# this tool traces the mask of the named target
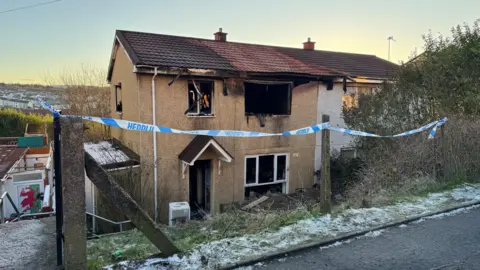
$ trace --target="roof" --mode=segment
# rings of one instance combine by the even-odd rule
[[[226,149],[221,146],[214,138],[209,136],[197,135],[185,148],[178,156],[179,159],[190,165],[194,165],[194,163],[209,146],[212,146],[217,153],[220,154],[220,159],[230,163],[233,158]]]
[[[19,148],[15,146],[0,146],[0,179],[3,179],[8,172],[15,164],[18,160],[24,156],[28,149],[29,148]]]
[[[390,78],[398,67],[398,65],[372,55],[315,50],[310,50],[233,42],[225,42],[205,39],[129,31],[117,30],[116,37],[126,51],[135,66],[142,65],[167,68],[185,68],[215,70],[231,72],[278,73],[315,76],[346,76],[380,78]],[[111,62],[109,78],[113,67]]]
[[[117,141],[100,141],[96,142],[90,142],[84,143],[84,149],[95,161],[97,163],[107,170],[112,169],[117,169],[121,168],[134,166],[139,165],[139,157],[133,152],[122,145]]]

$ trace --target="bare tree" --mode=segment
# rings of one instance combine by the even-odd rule
[[[110,115],[110,93],[108,85],[106,81],[106,70],[103,68],[99,68],[92,65],[82,64],[79,69],[65,69],[60,74],[53,76],[49,74],[43,77],[47,85],[61,85],[65,87],[65,91],[62,96],[70,107],[70,114],[103,117]]]

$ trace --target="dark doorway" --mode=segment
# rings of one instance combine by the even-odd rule
[[[204,215],[210,212],[211,179],[211,160],[197,160],[194,165],[189,167],[189,201],[191,209],[191,219],[196,219],[203,218]]]

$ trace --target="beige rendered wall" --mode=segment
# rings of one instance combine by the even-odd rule
[[[112,118],[138,121],[139,117],[138,102],[139,95],[138,90],[137,77],[135,73],[133,73],[133,66],[122,46],[117,46],[115,54],[115,63],[113,69],[110,86],[111,91],[111,116]],[[138,153],[139,149],[139,132],[127,132],[121,129],[113,128],[111,130],[112,135],[134,151]],[[116,112],[115,95],[115,87],[118,83],[122,83],[121,94],[121,98],[123,103],[122,114]]]
[[[167,84],[173,77],[158,76],[156,80],[156,108],[157,124],[173,128],[185,130],[202,129],[217,129],[244,130],[276,133],[312,125],[316,122],[316,108],[318,83],[314,83],[298,87],[293,90],[291,116],[267,117],[265,127],[261,127],[257,118],[251,116],[247,118],[244,111],[244,98],[242,90],[230,91],[228,96],[223,96],[223,81],[215,79],[213,104],[215,117],[189,117],[183,114],[187,107],[187,79],[179,79],[169,88]],[[216,137],[216,140],[235,158],[231,164],[222,162],[220,176],[218,172],[218,160],[214,158],[212,175],[213,189],[212,204],[214,211],[218,211],[220,204],[244,200],[244,159],[246,155],[285,153],[289,153],[289,192],[294,192],[296,188],[311,187],[313,176],[315,145],[315,135],[304,136],[255,138],[244,138]],[[177,158],[179,154],[195,136],[185,135],[164,134],[160,133],[157,136],[158,174],[158,195],[162,221],[167,213],[169,201],[177,201],[188,200],[188,169],[182,179],[181,161]],[[142,97],[151,97],[151,75],[140,75],[140,92]],[[141,139],[142,147],[141,155],[149,160],[153,159],[152,141],[149,137],[148,141]],[[151,105],[148,99],[140,106],[142,119],[148,119],[147,115],[151,113]],[[210,157],[212,153],[206,153],[202,158]]]
[[[167,83],[172,80],[172,76],[159,75],[156,79],[156,120],[158,125],[184,130],[199,129],[218,129],[243,130],[276,133],[305,127],[316,123],[317,111],[317,90],[325,91],[324,85],[313,83],[302,85],[293,89],[291,115],[267,117],[263,129],[256,117],[244,115],[244,94],[242,89],[229,89],[228,97],[223,95],[223,80],[215,80],[213,106],[215,117],[189,117],[184,115],[188,101],[187,97],[188,79],[181,78],[169,87]],[[222,162],[220,175],[218,172],[218,160],[214,158],[212,164],[212,206],[214,211],[219,211],[219,204],[244,200],[244,164],[246,155],[285,153],[289,153],[289,177],[288,192],[293,192],[298,188],[312,186],[315,154],[315,135],[304,135],[302,136],[253,138],[216,137],[217,141],[235,158],[231,164]],[[157,133],[158,195],[158,202],[160,221],[166,222],[168,217],[168,201],[188,201],[189,180],[188,167],[182,179],[182,162],[178,159],[178,155],[194,137],[190,135],[178,135]],[[152,74],[134,74],[132,65],[122,49],[118,51],[112,76],[112,96],[114,92],[114,84],[122,81],[123,115],[117,115],[112,102],[113,113],[111,117],[152,124]],[[143,207],[153,215],[153,137],[151,133],[145,132],[120,130],[113,128],[112,134],[141,156],[142,175],[142,185],[145,192],[145,200],[152,203]],[[213,153],[206,153],[200,159],[209,159]]]

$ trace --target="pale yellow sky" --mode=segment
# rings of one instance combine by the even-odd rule
[[[234,2],[217,0],[198,1],[188,0],[179,2],[167,1],[143,0],[141,6],[138,1],[90,0],[65,0],[48,5],[5,13],[1,12],[20,6],[38,3],[36,0],[18,1],[0,1],[0,81],[12,83],[42,83],[44,74],[55,75],[66,69],[77,69],[84,63],[107,69],[115,30],[120,29],[209,38],[221,26],[229,35],[229,40],[235,41],[297,47],[301,47],[303,42],[310,36],[316,43],[316,49],[373,54],[386,59],[388,48],[387,36],[394,36],[396,42],[392,43],[391,60],[395,62],[406,61],[415,49],[422,50],[422,35],[430,30],[448,35],[451,27],[465,22],[471,23],[479,17],[480,1],[458,0],[454,2],[446,0],[417,0],[389,1],[371,0],[363,1],[361,6],[357,5],[358,1],[348,0],[331,1],[303,0],[292,1],[268,0],[261,1],[247,0]]]

